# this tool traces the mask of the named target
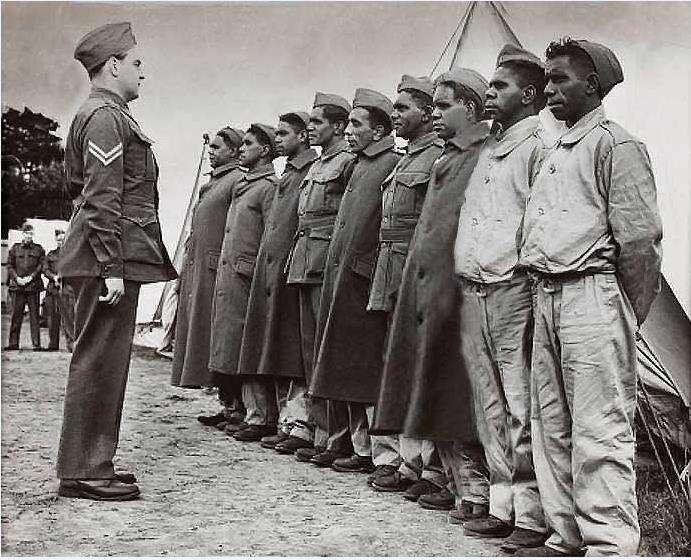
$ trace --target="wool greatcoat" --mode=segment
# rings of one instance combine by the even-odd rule
[[[471,384],[461,358],[458,306],[459,289],[454,276],[453,249],[464,192],[475,166],[482,143],[490,133],[486,123],[477,123],[447,142],[443,154],[434,164],[427,194],[404,269],[402,282],[390,332],[372,431],[373,435],[402,433],[407,436],[438,441],[477,442]]]
[[[200,188],[199,197],[193,213],[190,233],[186,241],[184,261],[179,292],[175,336],[175,342],[171,383],[175,386],[186,387],[196,387],[213,384],[212,376],[208,369],[211,328],[210,320],[217,268],[224,236],[226,219],[234,188],[245,173],[236,159],[209,172],[210,180]]]
[[[209,369],[225,374],[236,375],[251,284],[254,273],[256,259],[278,180],[272,164],[270,163],[248,171],[241,179],[233,190],[232,201],[228,212],[224,237],[217,273],[212,307]]]
[[[303,379],[305,375],[301,346],[300,325],[300,307],[298,286],[286,284],[288,259],[298,227],[298,204],[302,182],[318,155],[313,149],[308,149],[286,162],[286,167],[276,190],[257,259],[254,277],[252,281],[237,373],[245,375],[271,375]]]
[[[327,257],[315,342],[315,367],[309,390],[312,396],[329,399],[372,404],[377,400],[382,366],[382,351],[386,334],[386,314],[367,312],[370,284],[376,260],[382,202],[381,185],[400,159],[400,155],[395,152],[393,138],[389,136],[371,144],[360,153],[342,199]]]

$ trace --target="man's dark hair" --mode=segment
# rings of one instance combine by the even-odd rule
[[[266,133],[259,127],[251,126],[246,132],[253,134],[257,140],[260,145],[264,146],[268,146],[270,149],[270,156],[273,160],[276,156],[274,145],[271,141]]]
[[[546,82],[545,71],[536,65],[532,64],[526,64],[515,61],[508,61],[499,66],[510,69],[514,73],[518,79],[518,83],[519,87],[524,88],[530,85],[534,86],[536,90],[535,106],[539,110],[543,109],[546,104],[546,97],[543,92],[546,86]]]
[[[216,135],[222,138],[227,147],[234,149],[239,149],[242,142],[242,137],[234,138],[226,128],[223,128],[216,133]]]
[[[103,62],[94,68],[93,68],[88,72],[89,78],[92,79],[96,76],[110,59],[110,57]],[[125,53],[121,53],[113,55],[117,60],[122,61],[126,56],[128,52],[123,52]]]
[[[323,114],[325,119],[330,123],[328,124],[334,125],[338,122],[342,122],[345,128],[348,122],[348,117],[349,113],[344,109],[340,107],[333,105],[326,104],[321,106],[323,110]]]
[[[430,107],[433,106],[433,101],[432,97],[418,90],[412,89],[405,89],[400,90],[409,94],[413,100],[417,108],[422,110],[426,107]]]
[[[453,91],[455,101],[466,101],[464,102],[472,101],[475,108],[474,115],[476,120],[478,121],[482,120],[484,112],[484,103],[476,93],[470,89],[454,81],[443,81],[436,85],[443,85],[452,89]]]
[[[385,135],[390,134],[392,130],[392,126],[390,116],[386,114],[383,110],[373,107],[367,107],[370,128],[374,129],[378,126],[383,126]]]
[[[572,64],[575,68],[577,73],[580,78],[585,78],[588,74],[596,72],[593,62],[589,55],[573,42],[567,38],[563,40],[550,43],[546,51],[546,59],[549,60],[561,56],[567,56]]]
[[[296,115],[291,113],[287,113],[279,117],[279,122],[284,122],[290,126],[295,134],[298,135],[302,132],[306,132],[307,128],[303,120]],[[307,138],[304,143],[309,146],[309,139]]]

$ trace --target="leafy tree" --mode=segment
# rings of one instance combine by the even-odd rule
[[[53,133],[59,126],[55,120],[25,108],[22,112],[9,108],[2,113],[2,141],[3,147],[2,170],[2,236],[6,238],[9,228],[19,228],[28,217],[38,217],[50,219],[66,219],[70,212],[70,205],[67,197],[63,161],[64,151],[61,145],[61,138]]]

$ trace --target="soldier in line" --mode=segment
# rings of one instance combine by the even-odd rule
[[[65,157],[69,191],[79,193],[60,255],[58,274],[75,292],[75,344],[69,369],[64,406],[64,415],[57,462],[60,496],[101,500],[131,500],[140,494],[133,474],[116,472],[113,463],[118,441],[140,287],[142,283],[170,281],[177,276],[162,241],[158,215],[158,168],[149,139],[131,115],[127,103],[136,99],[144,77],[141,60],[129,22],[101,26],[83,37],[76,46],[75,57],[88,72],[92,85],[91,93],[74,118],[67,138]]]
[[[378,393],[382,363],[382,352],[386,329],[386,317],[382,314],[374,314],[367,311],[368,292],[375,265],[381,214],[381,185],[401,157],[394,150],[391,116],[393,104],[386,96],[373,90],[360,88],[356,90],[345,136],[351,150],[357,158],[340,205],[326,260],[323,288],[319,308],[315,349],[316,359],[309,390],[314,397],[347,403],[349,423],[353,453],[350,457],[336,458],[331,465],[333,469],[342,472],[372,472],[375,466],[386,464],[397,467],[400,461],[397,438],[386,435],[370,439],[368,427]]]
[[[223,428],[227,422],[240,422],[244,417],[238,387],[234,386],[232,377],[211,373],[208,368],[210,348],[211,328],[210,320],[213,296],[227,214],[231,203],[233,190],[245,173],[240,165],[239,154],[243,132],[231,127],[224,127],[218,131],[209,145],[209,161],[211,168],[208,181],[199,190],[199,198],[194,209],[190,232],[185,245],[185,254],[180,281],[171,384],[175,386],[186,387],[217,386],[219,400],[223,408],[218,414],[197,417],[202,424]]]
[[[297,209],[302,181],[319,155],[310,147],[308,134],[309,114],[301,111],[294,111],[280,115],[275,138],[278,155],[287,157],[285,169],[276,188],[256,262],[243,333],[238,369],[241,375],[259,376],[274,381],[277,406],[283,405],[279,413],[279,432],[275,435],[263,436],[261,446],[287,454],[313,446],[314,428],[309,418],[304,365],[301,349],[299,292],[296,286],[286,284],[287,273],[286,265],[298,225]]]
[[[532,438],[535,469],[547,523],[553,531],[544,548],[524,550],[527,555],[636,555],[640,538],[635,489],[634,453],[635,449],[634,419],[637,389],[636,331],[645,319],[659,289],[662,227],[657,205],[655,182],[646,146],[606,116],[601,101],[624,77],[618,59],[608,47],[588,41],[565,38],[547,48],[547,103],[554,116],[568,126],[553,149],[549,151],[534,182],[525,213],[519,263],[534,276],[534,329],[532,363]]]
[[[278,181],[271,161],[276,158],[275,129],[269,125],[254,123],[245,132],[240,149],[240,163],[248,170],[233,188],[231,204],[227,214],[223,243],[219,260],[213,299],[212,310],[209,368],[221,375],[232,377],[236,376],[251,284],[254,274],[257,255]],[[226,424],[225,431],[244,441],[253,441],[276,432],[276,406],[272,406],[273,387],[269,390],[265,380],[254,381],[242,379],[242,400],[246,408],[246,414],[243,422]]]
[[[343,137],[351,107],[347,100],[336,94],[316,92],[308,127],[310,145],[321,147],[321,155],[312,166],[301,184],[297,210],[298,228],[287,265],[288,274],[287,283],[298,287],[300,304],[300,334],[306,381],[308,387],[312,378],[314,361],[316,320],[318,316],[326,257],[342,197],[353,170],[355,156],[349,152],[347,144]],[[347,409],[344,404],[310,397],[308,402],[311,421],[315,426],[314,447],[297,449],[295,456],[298,461],[309,461],[318,466],[329,467],[336,457],[349,456],[352,449],[348,430]]]
[[[456,307],[458,290],[453,271],[453,249],[461,203],[481,146],[489,132],[487,125],[481,122],[484,110],[484,94],[487,88],[487,81],[474,70],[456,68],[439,76],[435,82],[433,119],[435,131],[444,142],[444,152],[433,165],[428,190],[407,257],[390,332],[381,391],[377,405],[374,431],[384,433],[399,433],[409,437],[435,441],[449,484],[443,489],[431,484],[417,485],[416,493],[409,492],[409,498],[427,509],[448,510],[458,506],[454,513],[456,522],[486,515],[488,487],[485,471],[483,450],[478,439],[471,384],[463,363],[459,346],[459,319]]]
[[[41,351],[39,297],[43,287],[41,276],[44,263],[45,252],[42,246],[33,242],[34,227],[27,223],[22,226],[22,242],[13,244],[8,253],[8,287],[13,300],[8,344],[3,350],[18,350],[21,327],[23,322],[25,309],[28,305],[31,336],[34,351]]]
[[[55,236],[56,248],[46,254],[42,271],[48,280],[45,299],[48,318],[49,342],[47,351],[59,351],[59,343],[61,326],[64,333],[67,347],[71,352],[73,345],[72,330],[68,326],[68,320],[64,313],[67,302],[64,297],[58,273],[58,265],[60,250],[64,241],[65,233],[61,230],[55,230]]]
[[[541,546],[546,538],[546,528],[533,466],[530,435],[530,365],[533,323],[530,280],[524,270],[518,269],[518,247],[516,240],[520,232],[526,201],[546,147],[538,113],[544,106],[544,65],[536,55],[512,45],[506,45],[498,55],[495,71],[486,93],[485,114],[493,119],[493,133],[484,143],[466,191],[460,215],[454,253],[456,274],[463,284],[460,306],[462,355],[479,401],[476,405],[488,429],[482,441],[490,474],[489,517],[464,522],[465,531],[489,537],[507,537],[501,548],[506,551]]]
[[[390,331],[406,257],[426,196],[432,165],[442,153],[443,143],[434,131],[432,120],[434,84],[430,78],[403,75],[397,89],[398,94],[392,115],[392,122],[397,136],[408,140],[406,153],[382,185],[382,214],[379,235],[378,255],[374,271],[367,310],[386,313],[388,330]],[[429,440],[422,440],[399,435],[400,464],[398,468],[387,464],[377,466],[369,483],[376,491],[411,491],[404,496],[409,497],[430,493],[432,488],[444,488],[447,483],[434,443]],[[386,395],[380,392],[379,399],[391,397],[391,387],[387,387]],[[396,357],[389,357],[389,362],[394,362]]]

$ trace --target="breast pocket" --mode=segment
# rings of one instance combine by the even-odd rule
[[[419,215],[421,211],[430,177],[430,173],[420,172],[403,172],[396,176],[396,183],[395,203],[396,213],[403,216],[407,215],[414,216]]]
[[[330,242],[332,238],[333,228],[331,225],[311,228],[307,236],[306,267],[307,274],[321,274],[324,270]]]
[[[124,161],[125,165],[125,174],[131,177],[147,181],[155,181],[156,177],[156,163],[151,146],[153,142],[138,128],[132,128],[133,135],[128,146],[127,152],[127,156]]]

